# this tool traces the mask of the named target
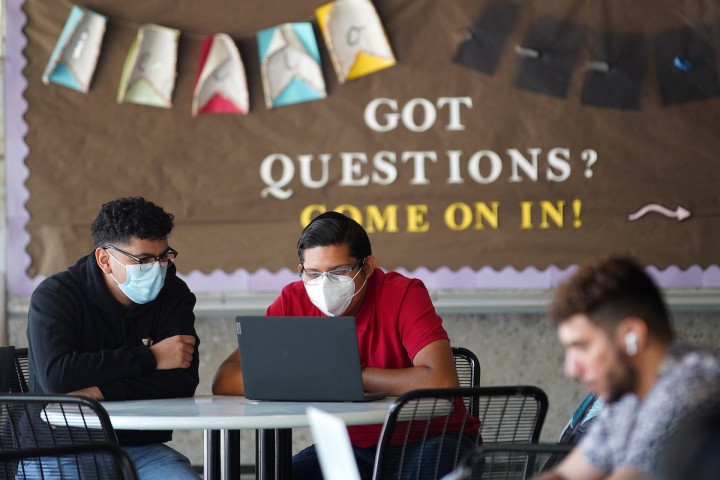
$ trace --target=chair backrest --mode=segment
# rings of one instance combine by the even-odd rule
[[[31,451],[41,449],[92,444],[117,444],[117,438],[104,408],[97,402],[88,398],[60,395],[1,394],[0,398],[0,452],[6,453]],[[21,472],[30,463],[26,462],[19,464],[10,461],[0,464],[0,473],[10,473],[19,468]],[[85,457],[78,455],[74,457],[85,466]],[[113,478],[104,468],[102,477]],[[34,477],[38,473],[33,473],[30,477]]]
[[[23,478],[26,461],[29,465],[39,458],[43,458],[43,468],[38,472],[33,472],[32,478],[60,479],[65,478],[81,478],[85,480],[99,480],[110,478],[125,480],[138,480],[137,474],[133,463],[128,454],[117,445],[105,443],[95,443],[97,444],[74,445],[64,445],[46,448],[23,450],[0,451],[0,474],[10,473],[2,469],[7,464],[21,465],[21,469],[17,478]],[[61,463],[69,458],[81,458],[84,463],[77,463],[75,468],[63,468]],[[16,478],[13,473],[12,477],[0,475],[0,478]],[[91,467],[87,468],[88,463]]]
[[[481,387],[478,395],[479,407],[479,417],[482,423],[482,428],[481,432],[484,443],[537,443],[546,417],[549,404],[547,395],[540,388],[533,386],[497,386],[495,387]]]
[[[536,444],[486,444],[479,446],[462,460],[452,475],[453,480],[525,480],[548,470],[547,462],[549,458],[564,458],[574,447],[570,445],[548,444]]]
[[[0,393],[19,393],[28,392],[28,348],[16,348],[12,346],[7,347],[0,347]]]
[[[463,347],[452,347],[452,349],[460,387],[480,387],[480,382],[481,369],[479,360],[473,352]],[[477,416],[478,412],[478,408],[477,397],[468,397],[466,401],[466,406],[472,415]]]
[[[469,387],[415,390],[398,397],[391,407],[385,421],[377,451],[374,475],[375,480],[402,478],[432,479],[438,478],[452,470],[467,451],[480,443],[537,443],[548,410],[548,397],[542,390],[533,386],[501,386],[497,387]],[[467,405],[476,401],[479,407],[477,416],[470,415]],[[413,460],[422,457],[421,467]]]
[[[28,386],[29,378],[29,371],[28,348],[15,348],[15,352],[14,356],[15,360],[15,369],[19,386],[20,384],[20,392],[28,392],[29,390]]]
[[[453,470],[461,458],[480,442],[480,431],[478,419],[469,415],[466,398],[478,394],[479,387],[461,387],[459,388],[427,389],[410,391],[399,397],[390,408],[384,424],[377,450],[373,479],[437,479]]]
[[[462,387],[480,387],[480,381],[481,369],[478,357],[471,351],[462,347],[452,347],[453,354],[460,385]]]

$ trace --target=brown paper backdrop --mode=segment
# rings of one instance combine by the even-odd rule
[[[686,25],[720,26],[720,8],[715,0],[599,1],[540,0],[520,2],[521,13],[495,75],[485,75],[451,62],[467,28],[485,8],[484,0],[379,0],[375,3],[399,63],[394,67],[338,86],[324,44],[318,35],[329,98],[268,110],[263,103],[255,32],[284,22],[313,20],[314,9],[326,1],[230,0],[153,0],[126,2],[80,1],[76,2],[111,17],[90,92],[85,95],[56,85],[44,86],[39,79],[69,12],[69,4],[55,0],[27,0],[27,100],[29,191],[30,275],[56,273],[90,250],[89,225],[101,203],[120,196],[144,195],[177,216],[171,244],[181,252],[181,272],[293,267],[301,209],[310,204],[368,206],[398,205],[398,233],[371,233],[375,253],[385,267],[527,267],[568,266],[586,257],[611,252],[628,252],[657,267],[717,264],[720,220],[718,152],[720,148],[720,98],[664,107],[660,102],[650,39],[658,32]],[[592,28],[641,33],[648,39],[641,111],[630,111],[584,106],[579,100],[587,49],[580,54],[567,98],[559,99],[518,89],[512,83],[518,64],[512,47],[520,42],[530,22],[543,15]],[[182,30],[172,110],[115,103],[122,66],[139,24],[154,23]],[[223,31],[236,38],[247,69],[252,111],[248,116],[220,115],[190,116],[190,106],[202,35]],[[439,110],[437,124],[418,134],[401,127],[389,133],[372,132],[362,119],[366,104],[378,97],[395,98],[401,106],[413,98],[472,97],[473,107],[461,109],[465,132],[446,132],[447,110]],[[295,192],[290,199],[261,198],[260,162],[271,153],[283,153],[293,159],[302,154],[332,153],[329,185],[317,190],[304,188],[296,178],[289,186]],[[397,152],[398,179],[391,186],[340,187],[339,152],[364,152],[370,157],[382,150]],[[443,209],[454,203],[500,202],[499,227],[453,231],[444,224]],[[478,184],[467,176],[465,165],[471,153],[491,149],[503,159],[503,174],[492,184]],[[539,228],[539,212],[534,209],[532,229],[521,229],[520,203],[566,201],[563,227]],[[509,149],[541,148],[539,181],[510,182]],[[427,164],[428,185],[410,185],[414,170],[398,160],[403,151],[437,151],[438,164]],[[570,150],[570,179],[556,184],[544,180],[547,152],[556,146]],[[682,223],[653,213],[632,223],[625,217],[648,203],[687,207],[693,215]],[[428,204],[428,232],[406,232],[406,205]],[[463,185],[448,185],[447,150],[463,150]],[[584,178],[583,149],[598,151],[592,179]],[[581,200],[580,227],[575,229],[572,200]],[[713,36],[713,47],[720,52],[718,35]],[[373,173],[366,164],[361,174]]]

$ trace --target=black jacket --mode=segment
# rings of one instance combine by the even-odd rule
[[[199,341],[194,328],[194,313],[195,297],[184,282],[177,277],[174,264],[168,268],[163,288],[154,301],[127,309],[112,296],[104,281],[104,275],[92,254],[81,259],[66,271],[53,275],[42,282],[32,294],[29,311],[27,332],[29,348],[30,391],[34,393],[66,393],[86,387],[97,386],[107,401],[186,397],[193,396],[199,381]],[[150,349],[143,344],[143,339],[151,339],[155,343],[178,334],[192,335],[196,337],[195,352],[191,366],[186,369],[156,370],[156,360]],[[172,437],[172,431],[116,431],[121,445],[140,445],[169,441]]]

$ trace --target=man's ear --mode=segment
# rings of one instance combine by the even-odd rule
[[[370,277],[373,273],[377,265],[377,260],[374,256],[370,255],[366,257],[362,267],[366,277]]]
[[[110,256],[106,249],[100,248],[96,248],[95,253],[95,257],[98,265],[102,271],[106,274],[111,274],[112,270],[109,264],[110,262]]]
[[[302,273],[303,267],[302,263],[299,263],[297,267],[297,271],[299,275],[300,274]]]

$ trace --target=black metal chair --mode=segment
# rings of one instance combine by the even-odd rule
[[[15,356],[15,370],[20,388],[20,392],[29,392],[28,384],[29,380],[29,369],[28,348],[15,348],[14,358]]]
[[[459,460],[480,441],[480,433],[479,423],[475,417],[470,417],[466,404],[468,398],[478,393],[479,388],[467,387],[454,388],[413,390],[399,397],[391,406],[385,421],[377,450],[373,476],[374,480],[389,479],[432,479],[439,478],[453,470]]]
[[[552,458],[564,458],[572,449],[573,445],[547,444],[536,444],[486,444],[479,446],[462,460],[452,475],[453,480],[525,480],[548,470],[548,460]]]
[[[547,396],[538,387],[524,386],[505,387],[465,387],[445,389],[431,389],[411,391],[398,398],[391,407],[383,428],[376,456],[374,479],[436,479],[453,470],[469,449],[483,442],[526,443],[537,442],[547,413],[548,403]],[[476,400],[479,407],[477,417],[470,415],[467,406]],[[422,467],[413,469],[407,465],[418,465],[413,459],[422,458]],[[482,424],[477,425],[478,418]]]
[[[478,395],[479,409],[479,417],[482,422],[482,437],[484,443],[538,443],[549,405],[548,398],[544,391],[534,386],[496,386],[494,387],[481,387]]]
[[[87,445],[118,445],[116,436],[106,412],[99,403],[88,398],[62,395],[1,394],[0,398],[0,423],[2,430],[0,437],[0,452],[4,460],[0,466],[0,478],[14,478],[15,472],[19,478],[61,478],[64,471],[70,478],[77,478],[80,470],[80,478],[124,478],[111,455],[98,455],[86,452],[68,453],[69,448]],[[44,454],[58,449],[59,453],[48,455]],[[12,460],[16,457],[24,457],[24,461]],[[25,452],[30,452],[26,457]]]
[[[0,478],[15,479],[15,474],[5,476],[11,472],[4,470],[4,466],[9,464],[16,465],[24,461],[33,461],[39,458],[45,459],[42,477],[47,478],[60,479],[64,478],[81,479],[99,479],[110,478],[105,474],[109,472],[104,467],[112,468],[113,478],[124,480],[137,480],[137,475],[133,463],[129,457],[119,446],[106,443],[98,443],[94,444],[74,445],[66,445],[25,450],[6,450],[0,451]],[[76,470],[61,470],[57,468],[58,463],[47,460],[54,459],[63,459],[81,457],[89,459],[103,467],[96,470],[81,469],[80,464]],[[21,473],[17,478],[23,478]]]
[[[481,369],[478,357],[471,351],[462,347],[452,347],[453,354],[460,387],[480,387],[480,382]],[[478,410],[477,397],[468,397],[466,405],[472,415],[477,416]]]
[[[460,385],[462,387],[479,387],[480,383],[481,369],[478,357],[471,350],[461,347],[452,347],[452,350],[459,379]]]
[[[0,393],[22,393],[28,391],[28,348],[16,348],[12,346],[7,347],[0,347]]]

